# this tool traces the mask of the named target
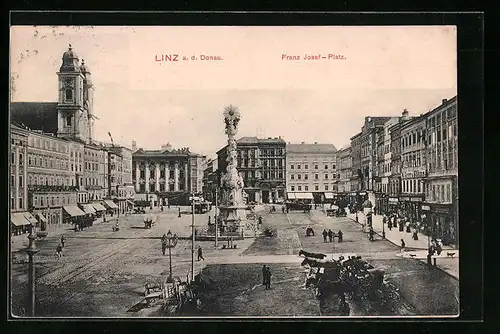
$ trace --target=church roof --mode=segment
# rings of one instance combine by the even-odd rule
[[[58,130],[57,102],[11,102],[11,121],[23,125],[32,130],[39,130],[45,133],[51,133],[56,134]]]

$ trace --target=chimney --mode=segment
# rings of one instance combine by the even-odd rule
[[[301,142],[301,144],[305,144],[305,142]]]
[[[132,151],[134,151],[134,153],[137,149],[136,141],[134,139],[132,142]]]
[[[444,104],[449,100],[446,99],[442,99],[442,104]]]
[[[171,145],[168,143],[161,146],[162,151],[163,150],[169,150],[171,149]]]
[[[318,142],[314,142],[314,144],[318,144]]]

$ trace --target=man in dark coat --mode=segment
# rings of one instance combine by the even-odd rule
[[[202,252],[202,249],[200,245],[198,248],[198,261],[199,261],[201,260],[199,259],[204,260]]]
[[[261,284],[264,286],[268,286],[266,285],[267,283],[267,269],[266,265],[263,265],[262,270],[263,283]]]
[[[369,233],[369,239],[370,241],[374,241],[374,233],[375,235],[373,228],[370,228]]]
[[[272,274],[271,273],[269,267],[266,267],[266,282],[265,287],[266,285],[266,290],[269,290],[270,289],[271,279]]]
[[[330,229],[329,228],[328,233],[329,242],[332,242],[333,240],[334,234],[332,230]]]
[[[337,236],[338,234],[338,241],[341,242],[343,241],[343,234],[341,230],[339,230]]]
[[[328,233],[325,228],[322,233],[323,235],[324,242],[325,242],[326,244],[327,240]]]
[[[66,240],[63,234],[61,237],[61,244],[63,248],[65,245],[65,240]]]

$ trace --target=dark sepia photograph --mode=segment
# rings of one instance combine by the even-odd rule
[[[460,312],[459,283],[459,222],[457,80],[457,26],[44,26],[14,25],[10,26],[9,181],[9,314],[15,318],[182,318],[381,318],[458,317]]]

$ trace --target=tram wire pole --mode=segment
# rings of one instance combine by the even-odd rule
[[[195,203],[194,194],[193,192],[192,203],[192,245],[191,250],[192,254],[191,259],[191,281],[194,281],[194,266],[195,240]]]
[[[216,192],[215,197],[215,234],[215,247],[218,247],[218,221],[217,217],[218,209],[218,187],[216,187],[215,192]]]

